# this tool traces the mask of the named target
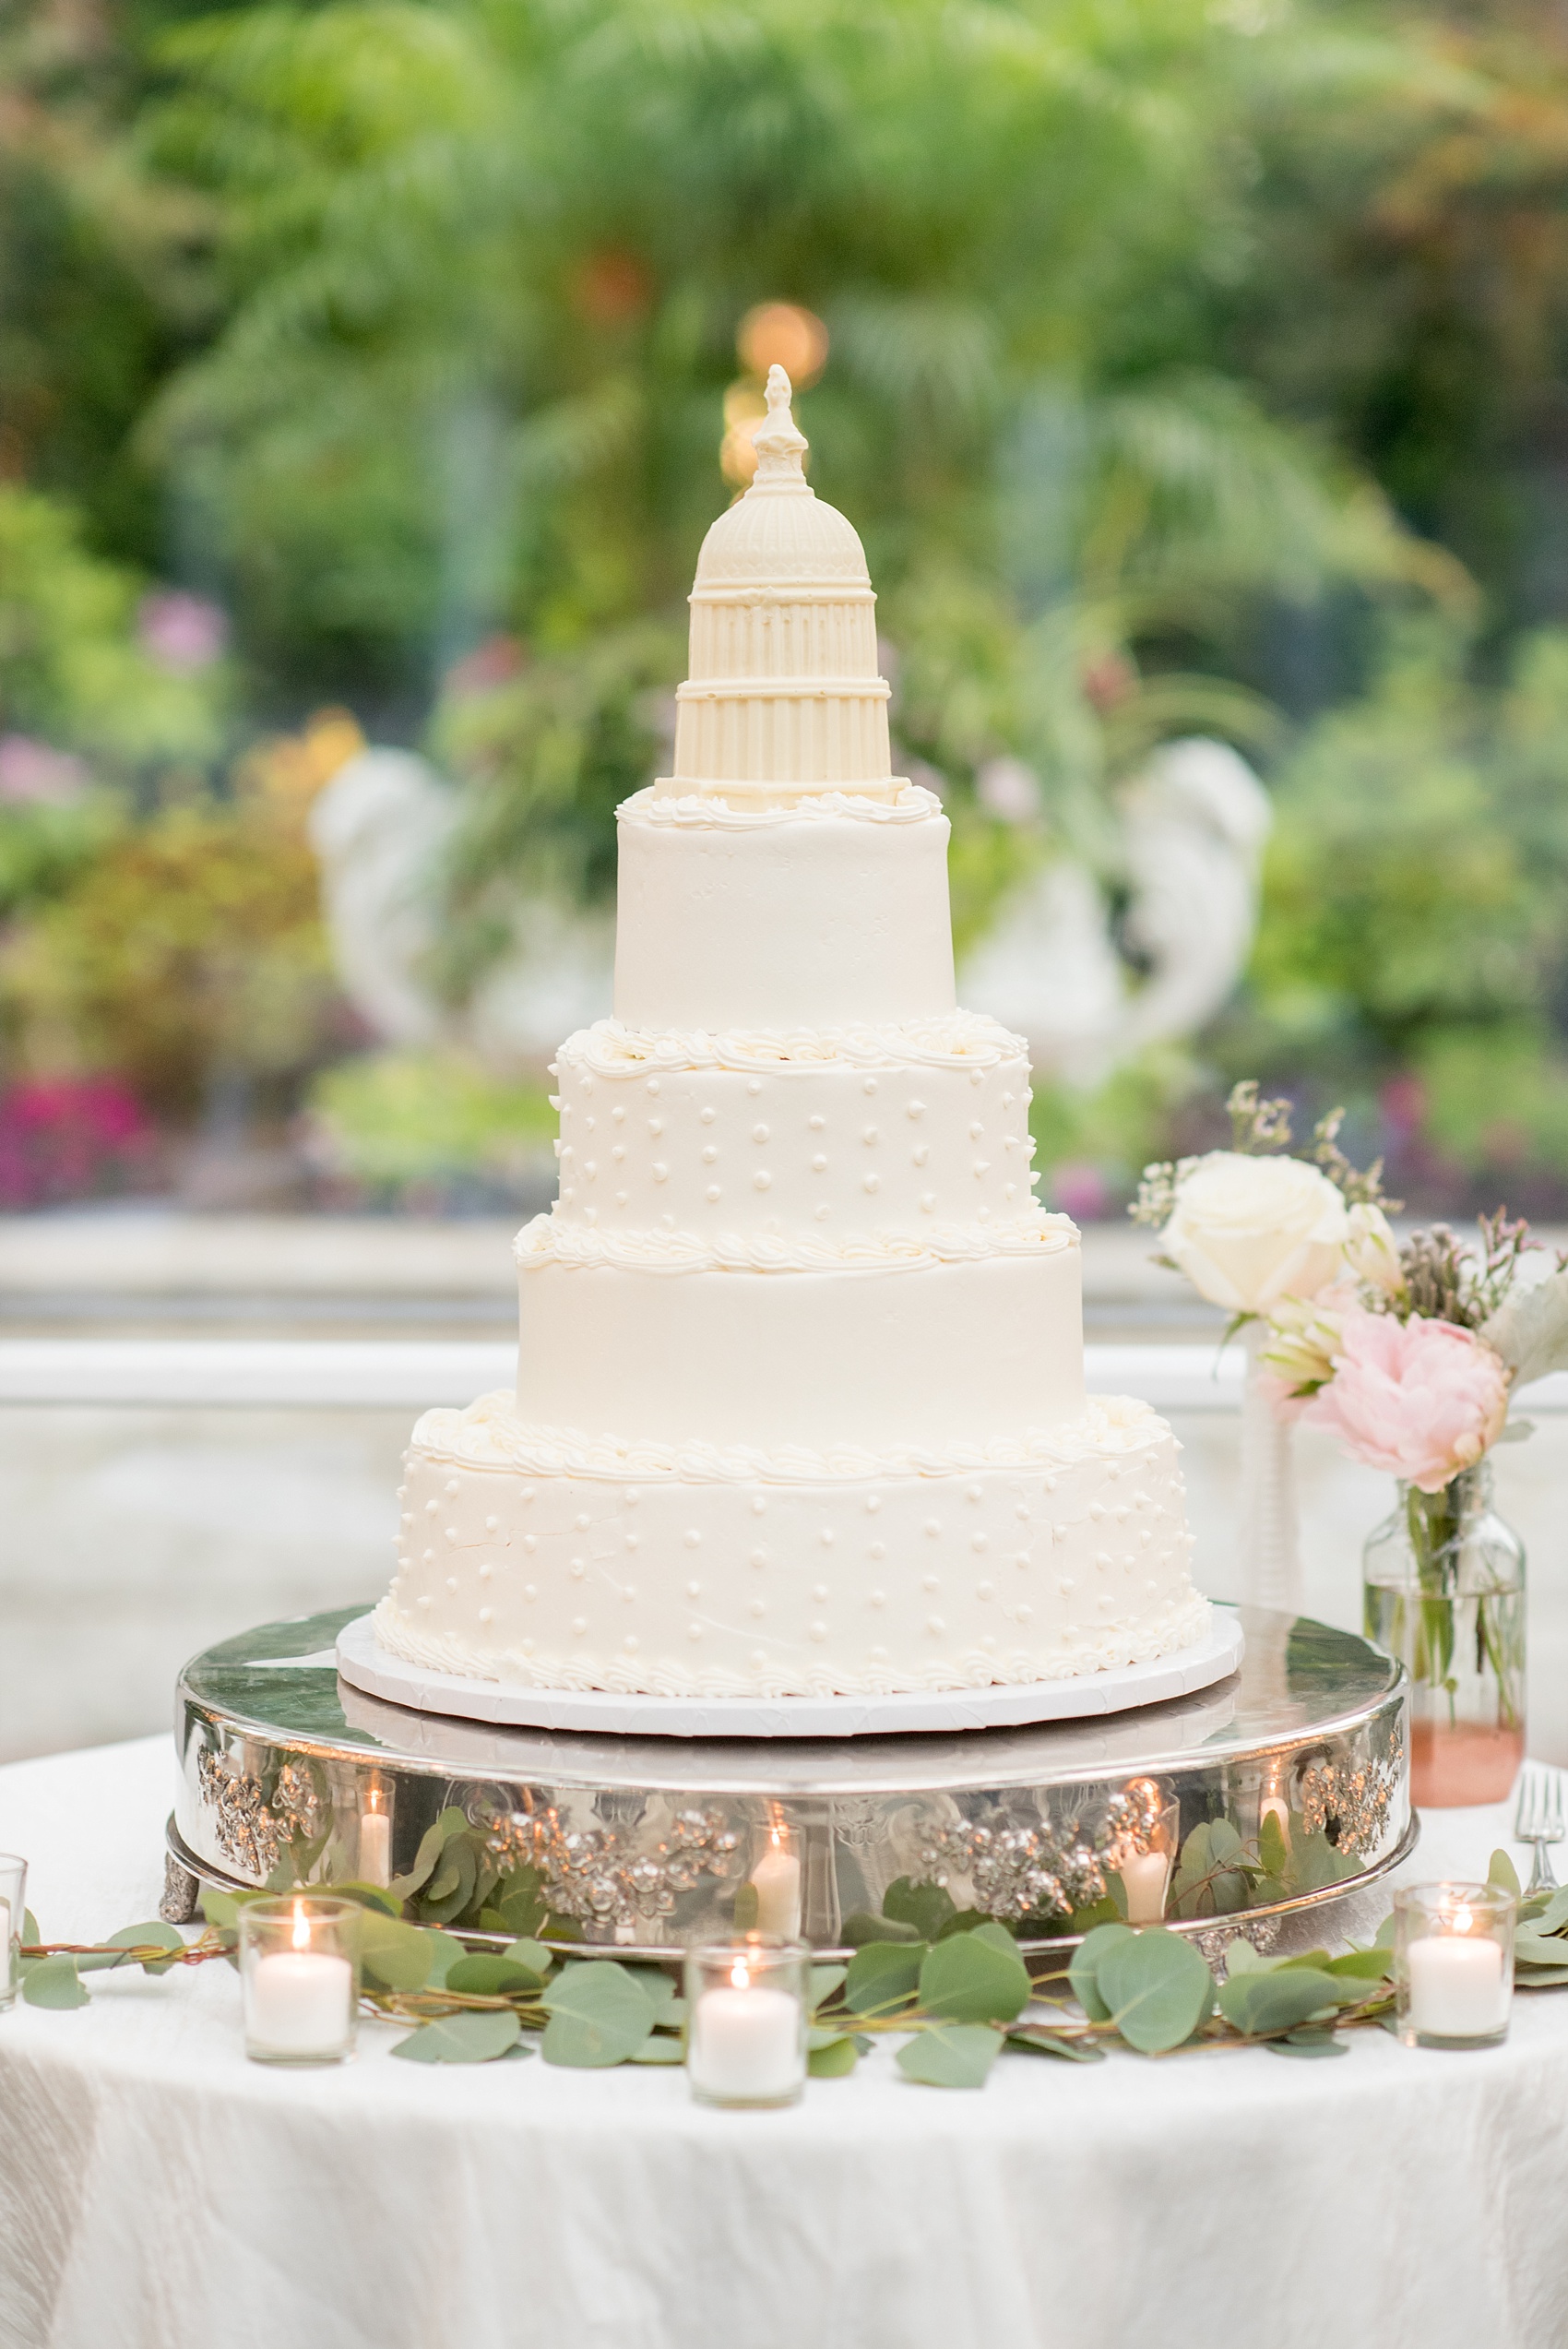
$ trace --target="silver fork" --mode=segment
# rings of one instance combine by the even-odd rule
[[[1526,1891],[1530,1894],[1558,1889],[1547,1847],[1565,1840],[1562,1781],[1559,1773],[1527,1769],[1521,1777],[1514,1832],[1515,1842],[1534,1846],[1532,1871]]]

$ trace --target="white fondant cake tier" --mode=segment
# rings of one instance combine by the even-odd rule
[[[658,1030],[823,1027],[903,1022],[951,1015],[956,1000],[945,858],[949,827],[932,793],[909,787],[902,797],[883,802],[835,794],[790,809],[740,809],[711,798],[670,799],[641,792],[620,809],[614,1010],[631,1027]]]
[[[570,1037],[554,1064],[561,1119],[559,1220],[609,1232],[648,1228],[702,1234],[802,1233],[829,1239],[869,1229],[929,1234],[945,1224],[1016,1222],[1030,1204],[1029,1069],[1023,1042],[992,1021],[956,1011],[944,1020],[855,1031],[742,1031],[720,1036],[633,1031],[612,1019]]]
[[[688,1235],[647,1234],[609,1238],[542,1217],[520,1234],[518,1412],[527,1422],[635,1431],[656,1441],[826,1446],[837,1441],[874,1448],[981,1443],[1076,1418],[1084,1404],[1079,1258],[1075,1241],[1044,1220],[1005,1254],[979,1226],[952,1235],[974,1247],[968,1260],[945,1261],[896,1237],[882,1249],[870,1240],[833,1261],[825,1243],[811,1270],[771,1269],[743,1249],[705,1257]],[[784,1243],[776,1260],[787,1268],[792,1243]]]
[[[416,1429],[401,1498],[398,1574],[375,1619],[382,1644],[430,1668],[546,1686],[647,1693],[790,1695],[937,1689],[1051,1678],[1146,1661],[1201,1637],[1208,1611],[1190,1583],[1177,1446],[1147,1406],[1118,1399],[1092,1401],[1073,1423],[989,1447],[809,1451],[628,1443],[528,1424],[505,1394],[426,1414]]]

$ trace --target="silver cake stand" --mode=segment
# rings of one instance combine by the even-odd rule
[[[489,1724],[408,1709],[351,1687],[336,1670],[336,1640],[363,1605],[253,1628],[193,1658],[176,1691],[178,1790],[169,1830],[169,1915],[190,1916],[202,1881],[223,1888],[402,1878],[410,1915],[497,1947],[523,1933],[586,1953],[672,1959],[695,1938],[723,1938],[739,1923],[777,1923],[778,1877],[765,1863],[781,1849],[797,1859],[800,1930],[824,1954],[875,1938],[927,1938],[956,1913],[1003,1919],[1026,1950],[1060,1949],[1126,1902],[1127,1858],[1170,1851],[1166,1917],[1214,1952],[1239,1930],[1268,1948],[1285,1925],[1368,1889],[1412,1848],[1405,1674],[1381,1649],[1310,1619],[1241,1609],[1244,1659],[1217,1684],[1128,1712],[1034,1726],[812,1740],[635,1737]]]

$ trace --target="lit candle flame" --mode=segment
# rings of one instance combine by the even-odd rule
[[[1453,1912],[1451,1920],[1452,1929],[1455,1935],[1468,1934],[1472,1928],[1473,1920],[1471,1912],[1467,1906],[1461,1906]]]
[[[743,1991],[750,1986],[749,1970],[742,1961],[737,1961],[732,1968],[731,1978],[733,1986]]]
[[[368,1801],[369,1810],[374,1814],[379,1808],[380,1792],[378,1788],[374,1787],[369,1791]]]
[[[297,1900],[294,1904],[294,1912],[291,1939],[293,1948],[297,1950],[309,1950],[311,1936],[310,1923],[302,1902]]]

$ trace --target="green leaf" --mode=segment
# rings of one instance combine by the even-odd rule
[[[806,1999],[809,2011],[814,2012],[842,1986],[847,1977],[848,1967],[836,1965],[814,1965],[809,1969]]]
[[[430,1972],[423,1987],[430,1989],[445,1987],[451,1972],[468,1954],[462,1942],[453,1935],[433,1928],[421,1928],[433,1951]]]
[[[415,1926],[367,1911],[359,1925],[359,1946],[362,1973],[373,1986],[397,1992],[412,1992],[424,1986],[429,1981],[436,1956],[435,1937]]]
[[[457,1806],[447,1806],[422,1838],[412,1867],[403,1876],[393,1878],[388,1889],[399,1902],[410,1899],[426,1884],[436,1868],[445,1846],[454,1834],[465,1831],[469,1825],[466,1814]]]
[[[1196,1947],[1178,1935],[1156,1927],[1134,1934],[1106,1951],[1097,1967],[1099,1991],[1111,2009],[1111,2020],[1129,2045],[1145,2053],[1161,2053],[1183,2044],[1211,2010],[1215,1997],[1212,1974]]]
[[[740,1885],[735,1891],[732,1913],[732,1927],[737,1935],[755,1930],[759,1909],[759,1895],[755,1883],[748,1880]]]
[[[885,1919],[912,1927],[915,1938],[930,1942],[936,1940],[946,1926],[958,1914],[945,1887],[931,1882],[917,1883],[906,1876],[895,1880],[886,1890],[883,1902],[883,1914]]]
[[[35,1916],[31,1911],[25,1909],[22,1928],[21,1938],[24,1944],[36,1947],[41,1944],[42,1937]]]
[[[1562,1889],[1552,1894],[1537,1923],[1537,1929],[1541,1933],[1553,1935],[1562,1932],[1568,1926],[1568,1889]]]
[[[493,1912],[501,1919],[501,1928],[517,1937],[527,1938],[536,1935],[542,1927],[548,1916],[548,1906],[542,1889],[543,1879],[539,1871],[529,1866],[516,1870],[500,1881],[492,1902]]]
[[[896,2059],[900,2071],[911,2081],[944,2088],[976,2089],[983,2086],[1002,2045],[1002,2034],[986,2025],[961,2021],[943,2021],[927,2027],[898,2049]]]
[[[236,1928],[241,1902],[232,1896],[211,1887],[203,1885],[200,1890],[199,1903],[204,1918],[208,1925],[218,1928]]]
[[[927,1951],[925,1944],[877,1941],[859,1948],[848,1969],[844,1989],[844,2002],[853,2013],[890,2011],[915,1991]]]
[[[1348,2052],[1348,2041],[1330,2031],[1318,2029],[1302,2029],[1290,2033],[1282,2038],[1266,2040],[1264,2044],[1267,2052],[1289,2057],[1309,2059],[1341,2057]]]
[[[1386,1979],[1392,1965],[1392,1951],[1385,1949],[1355,1949],[1327,1961],[1323,1970],[1334,1976],[1370,1981]]]
[[[1526,1966],[1515,1973],[1515,1985],[1518,1990],[1552,1988],[1568,1981],[1568,1965],[1562,1964],[1550,1967]]]
[[[1001,1927],[983,1928],[945,1939],[931,1949],[919,1971],[919,2003],[924,2011],[952,2021],[977,2023],[1012,2021],[1022,2010],[1031,1993],[1028,1973],[1011,1939]]]
[[[1240,1835],[1230,1821],[1222,1818],[1200,1823],[1190,1831],[1180,1854],[1172,1890],[1179,1914],[1188,1916],[1233,1914],[1247,1905],[1249,1873]]]
[[[551,2013],[541,2046],[546,2060],[553,2065],[587,2068],[607,2067],[627,2060],[646,2043],[654,2026],[656,2009],[640,1983],[619,1962],[606,1960],[572,1961],[542,1993],[540,2001]]]
[[[1559,1938],[1544,1936],[1528,1929],[1516,1932],[1515,1942],[1515,1961],[1542,1966],[1556,1967],[1568,1963],[1568,1950]]]
[[[1275,1878],[1283,1878],[1288,1861],[1289,1849],[1278,1816],[1271,1810],[1263,1818],[1259,1838],[1259,1853],[1262,1865],[1268,1875]]]
[[[536,1939],[525,1937],[514,1940],[500,1954],[510,1961],[528,1968],[543,1978],[548,1975],[554,1963],[553,1953],[542,1943]]]
[[[682,2039],[667,2036],[652,2036],[626,2059],[633,2063],[657,2065],[679,2065],[683,2063],[685,2051]]]
[[[485,1953],[465,1955],[453,1964],[442,1986],[456,1994],[480,1996],[499,1996],[516,1993],[530,1996],[543,1987],[543,1977],[529,1967],[521,1966],[501,1955]]]
[[[679,1998],[677,1981],[659,1966],[643,1963],[626,1963],[624,1969],[643,1989],[649,2001],[657,2022],[662,2023],[677,2009],[683,2014],[683,2001]]]
[[[407,2060],[432,2063],[474,2064],[491,2061],[505,2055],[519,2045],[519,2022],[515,2013],[500,2010],[460,2012],[429,2021],[392,2046],[391,2055]]]
[[[1085,1936],[1101,1925],[1125,1923],[1125,1891],[1119,1876],[1113,1875],[1109,1880],[1110,1888],[1105,1898],[1072,1912],[1070,1924],[1073,1933]]]
[[[23,1969],[22,1994],[28,2004],[43,2009],[65,2009],[79,2008],[89,2003],[89,1994],[80,1980],[76,1961],[66,1954],[55,1954],[32,1962]]]
[[[1100,1961],[1109,1951],[1134,1938],[1133,1929],[1123,1924],[1108,1922],[1090,1930],[1072,1958],[1068,1976],[1070,1988],[1090,2021],[1102,2023],[1110,2019],[1111,2009],[1099,1989],[1098,1972]]]
[[[856,1912],[845,1920],[841,1928],[841,1937],[844,1943],[855,1950],[880,1943],[912,1945],[921,1938],[912,1926],[865,1912]]]
[[[1488,1884],[1512,1893],[1515,1899],[1519,1898],[1522,1889],[1517,1873],[1509,1854],[1505,1850],[1500,1848],[1493,1851],[1489,1864],[1487,1878]]]
[[[1025,2026],[1007,2034],[1005,2045],[1020,2052],[1060,2058],[1077,2063],[1091,2063],[1103,2060],[1106,2051],[1095,2041],[1036,2026]]]
[[[387,1888],[355,1880],[340,1883],[334,1881],[330,1886],[317,1889],[329,1890],[331,1897],[349,1900],[362,1907],[394,1917],[400,1915],[401,1903]]]
[[[975,1930],[990,1921],[982,1912],[971,1909],[961,1911],[956,1910],[944,1919],[939,1930],[938,1938],[946,1938],[956,1933]]]
[[[1373,1947],[1392,1950],[1396,1934],[1396,1918],[1392,1911],[1379,1926],[1374,1936]]]
[[[807,2066],[809,2077],[818,2079],[831,2079],[848,2076],[855,2069],[859,2054],[855,2039],[850,2035],[828,2034],[822,2045],[812,2046],[808,2054]]]
[[[1247,1973],[1227,1980],[1218,1991],[1218,2005],[1226,2021],[1248,2035],[1289,2030],[1356,1993],[1343,1988],[1329,1976],[1314,1969],[1282,1969],[1267,1973]]]
[[[185,1947],[184,1937],[176,1928],[160,1918],[145,1924],[125,1927],[108,1938],[108,1946],[127,1948],[155,1946],[182,1955]],[[148,1960],[142,1961],[145,1973],[154,1975],[165,1974],[178,1957],[164,1961]],[[110,1962],[125,1963],[123,1960]]]

